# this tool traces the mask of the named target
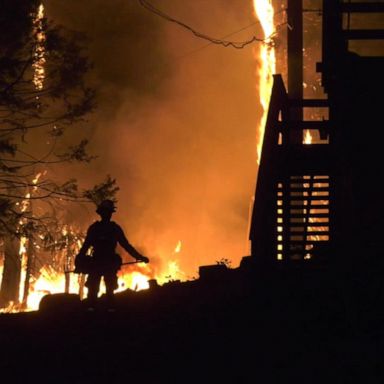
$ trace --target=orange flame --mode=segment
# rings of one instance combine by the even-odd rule
[[[176,253],[180,253],[182,245],[182,242],[179,240],[175,248],[174,252]]]
[[[181,270],[177,260],[170,260],[162,270],[155,274],[151,264],[138,264],[133,271],[128,267],[120,271],[118,277],[118,288],[115,293],[121,292],[127,289],[138,291],[149,288],[149,280],[154,278],[160,286],[170,281],[185,280],[186,274]],[[31,281],[29,293],[26,308],[20,308],[19,305],[12,303],[6,308],[0,309],[0,313],[8,312],[33,311],[38,310],[40,301],[45,295],[65,292],[65,273],[56,271],[51,266],[44,266],[39,273],[39,277]],[[69,293],[73,293],[78,294],[80,289],[79,279],[72,278],[70,281]],[[174,250],[174,254],[180,253],[183,242],[179,241]],[[105,293],[105,286],[102,282],[100,289],[99,297]],[[0,265],[0,277],[2,272],[3,267]],[[22,276],[21,283],[22,284],[24,275]],[[69,230],[66,227],[64,231]],[[25,252],[25,247],[22,251]]]
[[[38,182],[40,178],[43,174],[43,172],[39,172],[32,181],[33,184],[36,185]],[[33,187],[35,188],[37,187]]]
[[[261,46],[260,51],[259,76],[259,85],[258,83],[260,101],[262,108],[262,115],[258,129],[259,133],[257,147],[257,163],[259,164],[260,160],[263,140],[268,108],[271,92],[273,80],[272,76],[276,70],[276,57],[274,43],[272,37],[275,32],[274,19],[274,11],[272,3],[272,0],[253,0],[254,9],[256,16],[259,20],[263,30],[264,42]]]
[[[307,145],[313,144],[312,143],[313,139],[311,134],[309,130],[305,130],[304,138],[303,139],[303,143]]]

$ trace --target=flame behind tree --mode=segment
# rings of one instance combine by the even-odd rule
[[[22,304],[23,309],[27,306],[28,294],[29,294],[30,282],[34,259],[34,248],[35,226],[33,221],[30,221],[24,217],[20,221],[21,228],[22,226],[26,233],[20,239],[20,249],[19,253],[21,258],[21,280],[20,282],[23,287],[20,286],[19,295],[19,300]],[[38,173],[32,181],[33,186],[26,196],[25,200],[22,201],[22,207],[21,211],[24,212],[28,210],[32,213],[32,203],[31,199],[32,195],[36,190],[36,185],[41,177],[42,173]]]
[[[60,205],[64,210],[68,209],[67,201],[89,200],[84,194],[78,191],[76,180],[55,180],[46,178],[34,184],[31,180],[33,175],[49,167],[52,175],[57,177],[63,172],[54,172],[52,167],[59,167],[61,171],[66,163],[77,161],[89,162],[93,158],[86,153],[87,141],[84,137],[79,137],[80,142],[73,144],[67,136],[65,140],[60,140],[70,127],[76,128],[76,135],[84,136],[76,124],[93,109],[94,91],[85,83],[85,76],[90,66],[82,47],[83,40],[79,34],[54,26],[46,21],[42,4],[34,0],[19,2],[7,0],[2,3],[0,18],[2,29],[0,40],[0,120],[0,234],[4,243],[4,267],[1,281],[0,298],[1,304],[19,300],[21,267],[21,259],[19,253],[19,238],[25,236],[20,232],[22,223],[22,230],[39,233],[38,226],[46,228],[49,214],[53,215],[51,207]],[[34,205],[33,215],[30,209],[23,210],[22,205],[26,198],[26,192],[32,189],[34,194],[27,200]],[[28,284],[24,284],[24,290],[28,291]],[[24,265],[24,273],[29,268]],[[34,241],[29,245],[33,247]]]
[[[16,203],[20,210],[20,218],[14,242],[19,244],[10,253],[9,246],[5,253],[8,267],[4,271],[2,289],[2,301],[0,306],[5,307],[4,311],[14,312],[37,309],[39,302],[43,295],[50,293],[65,292],[78,293],[82,296],[84,281],[84,276],[72,277],[63,271],[73,269],[74,257],[78,252],[84,238],[84,234],[79,226],[64,224],[68,219],[63,212],[59,209],[44,217],[39,217],[32,209],[33,199],[43,191],[45,185],[50,183],[48,179],[39,178],[40,174],[30,182],[30,189],[21,203]],[[82,196],[88,196],[90,200],[95,196],[101,199],[107,197],[112,198],[117,189],[114,179],[108,178],[106,182],[100,184],[89,190],[82,192]],[[12,279],[12,294],[8,296],[9,285],[7,281],[10,260],[12,261],[11,265],[17,265],[17,276]],[[47,214],[48,206],[42,209]],[[6,244],[10,239],[6,237]],[[11,260],[9,255],[14,255]]]
[[[168,251],[170,252],[163,252],[159,250],[159,252],[155,252],[159,254],[159,257],[164,253],[165,256],[166,254],[169,258],[173,258],[175,256],[172,252],[172,250]],[[185,241],[185,250],[187,253],[188,248],[187,248],[189,245],[188,241]],[[170,266],[170,270],[174,270],[177,268],[173,268],[176,266],[174,265],[172,266]],[[47,56],[47,59],[49,59],[49,56]],[[162,248],[165,248],[165,246],[162,246]],[[180,235],[183,236],[183,235],[184,234]],[[163,257],[166,258],[166,256]]]
[[[62,293],[65,287],[67,293],[71,293],[80,294],[81,299],[83,297],[82,293],[84,289],[84,275],[77,275],[67,282],[63,267],[69,252],[72,256],[78,252],[84,238],[84,234],[74,227],[68,226],[62,227],[58,226],[44,236],[40,235],[35,238],[34,246],[40,256],[36,258],[35,272],[32,276],[28,295],[28,299],[23,306],[18,305],[17,302],[12,302],[6,307],[2,309],[0,307],[0,312],[16,312],[37,310],[41,299],[47,294]],[[161,267],[155,258],[150,264],[144,264],[140,263],[136,265],[124,266],[118,274],[118,288],[115,292],[121,292],[128,289],[134,291],[139,291],[149,288],[149,280],[155,280],[161,285],[182,280],[189,279],[179,266],[175,256],[181,252],[182,242],[178,241],[174,250],[169,249],[169,255],[161,255],[163,259],[171,260]],[[105,294],[105,287],[102,283],[99,295]],[[52,260],[47,254],[45,260],[43,256],[44,250],[53,256]],[[73,269],[73,256],[69,268]],[[20,250],[24,252],[25,248]]]
[[[61,28],[50,26],[44,17],[42,5],[33,0],[17,3],[11,0],[7,0],[2,3],[0,19],[2,26],[2,34],[0,38],[0,80],[0,209],[1,216],[0,227],[1,234],[15,232],[15,228],[18,224],[20,211],[15,210],[15,205],[25,199],[25,190],[29,188],[31,174],[47,167],[59,166],[72,161],[89,161],[93,158],[86,154],[87,139],[81,138],[80,143],[70,143],[69,149],[60,138],[68,128],[74,126],[86,114],[92,110],[94,92],[85,84],[84,76],[90,66],[81,47],[81,39],[77,34],[68,32]],[[52,182],[43,184],[45,194],[41,193],[35,198],[61,198],[69,192],[68,187],[74,183]],[[42,185],[38,184],[39,190],[42,191]],[[80,135],[82,130],[77,129]]]

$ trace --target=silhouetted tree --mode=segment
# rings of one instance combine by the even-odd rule
[[[49,22],[43,15],[39,0],[5,0],[1,2],[0,21],[3,30],[0,36],[0,235],[4,243],[4,266],[0,297],[0,305],[10,301],[17,301],[21,263],[17,243],[27,228],[33,232],[40,232],[47,228],[53,214],[48,208],[54,206],[56,201],[91,201],[97,191],[113,194],[116,189],[115,181],[109,177],[102,183],[96,187],[87,191],[79,191],[76,179],[64,180],[45,177],[38,178],[47,166],[51,167],[75,161],[88,162],[94,158],[86,152],[88,141],[81,132],[79,123],[95,106],[95,94],[93,89],[87,85],[87,73],[91,67],[84,50],[85,42],[84,36]],[[71,127],[76,129],[76,142],[72,141],[68,131]],[[41,208],[38,212],[30,207],[32,201]],[[47,209],[41,209],[42,201],[46,205]],[[34,234],[30,233],[26,236],[32,239]]]

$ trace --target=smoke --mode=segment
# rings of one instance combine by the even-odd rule
[[[89,40],[89,54],[95,65],[90,78],[98,91],[98,110],[89,118],[88,127],[92,141],[91,150],[100,157],[85,168],[73,168],[80,182],[88,183],[97,182],[101,175],[108,174],[116,178],[120,188],[115,220],[121,224],[132,244],[153,260],[176,260],[187,275],[196,276],[198,265],[213,264],[224,258],[231,260],[235,267],[247,253],[249,206],[255,188],[256,166],[256,128],[261,114],[255,83],[257,43],[241,50],[208,45],[177,25],[168,23],[144,9],[134,0],[99,1],[51,0],[46,6],[48,16],[58,23],[86,34]],[[176,18],[211,36],[220,37],[239,30],[255,21],[251,1],[223,0],[192,0],[186,1],[166,0],[155,4]],[[256,25],[230,37],[237,42],[253,36],[262,34]],[[181,251],[176,255],[173,250],[180,239],[182,243]]]

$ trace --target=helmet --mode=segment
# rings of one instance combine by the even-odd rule
[[[106,199],[108,200],[103,200],[97,207],[96,211],[97,213],[106,212],[115,212],[116,210],[116,208],[114,203],[112,200]]]

